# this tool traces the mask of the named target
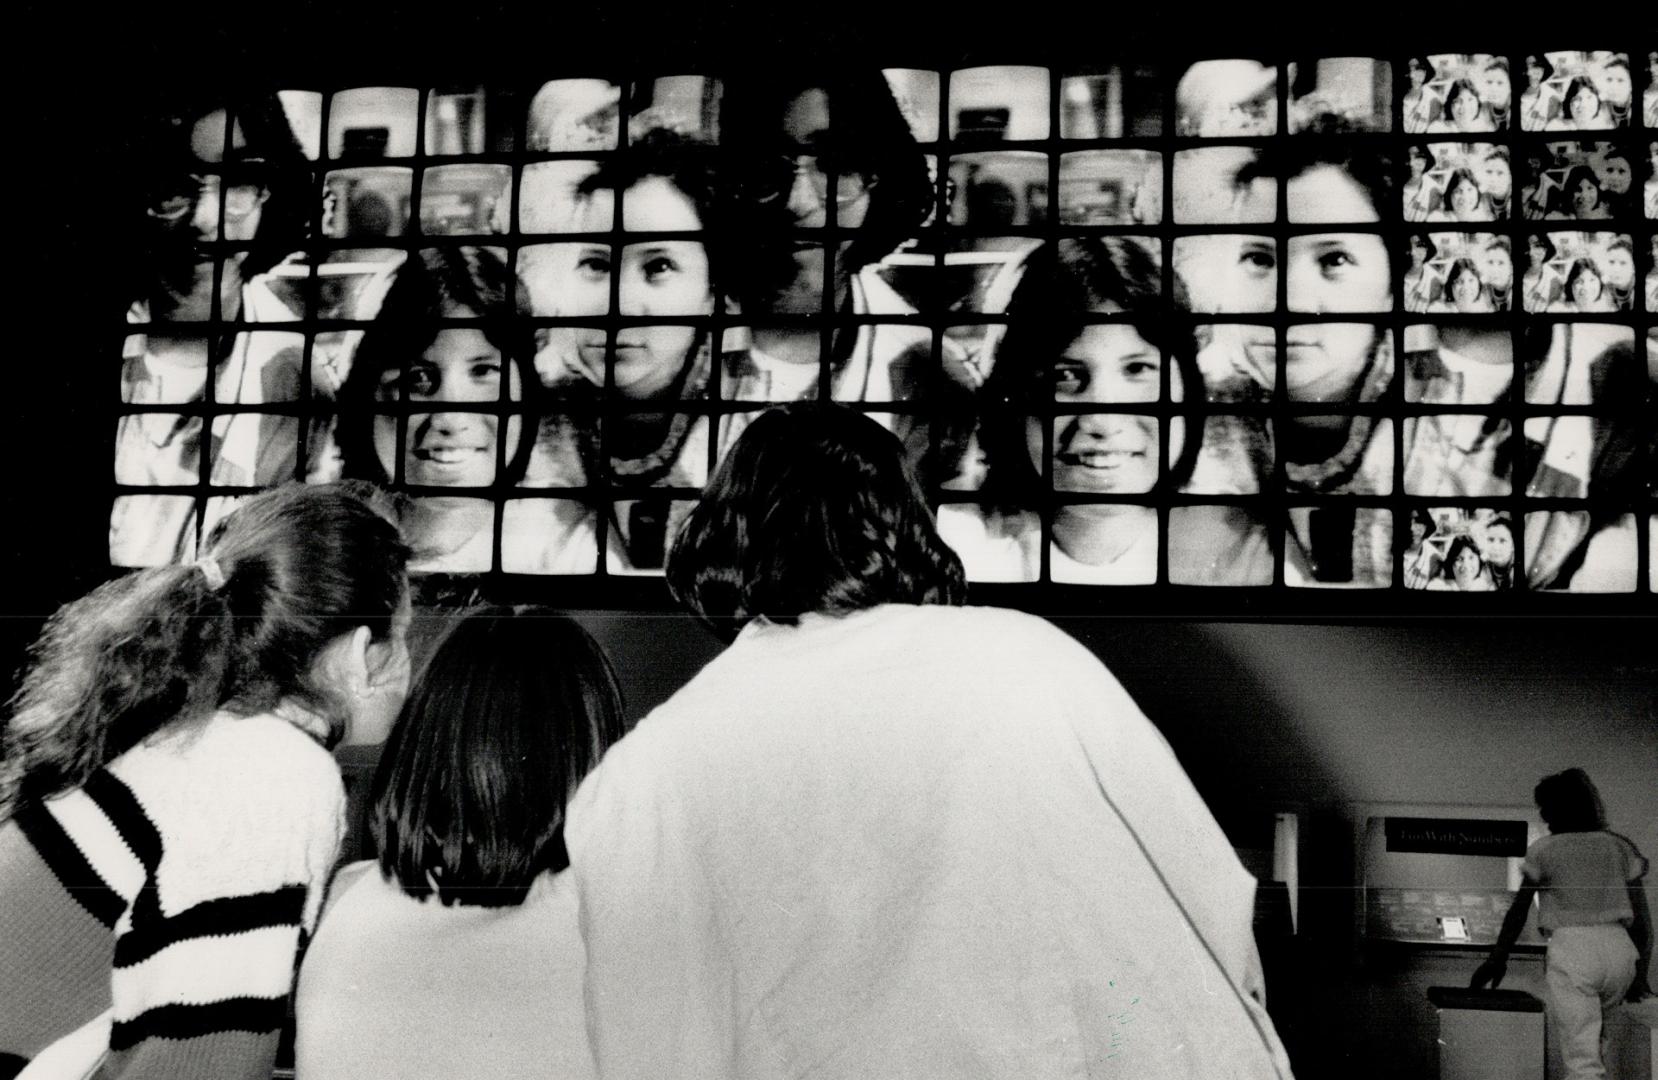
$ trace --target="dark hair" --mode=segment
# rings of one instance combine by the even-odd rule
[[[1515,562],[1512,558],[1507,565],[1499,566],[1486,559],[1486,566],[1498,588],[1507,589],[1512,587],[1515,568]],[[1512,520],[1507,514],[1499,513],[1484,524],[1486,530],[1499,526],[1507,530],[1512,544],[1514,536],[1514,529]]]
[[[1561,99],[1561,115],[1569,121],[1572,120],[1572,106],[1579,95],[1586,91],[1594,93],[1598,104],[1601,97],[1600,92],[1587,77],[1579,75],[1573,77]]]
[[[1575,284],[1584,273],[1592,273],[1601,286],[1601,292],[1605,290],[1604,276],[1599,269],[1589,258],[1581,257],[1574,260],[1573,264],[1567,275],[1564,285],[1564,294],[1567,299],[1575,302]]]
[[[1406,62],[1407,68],[1413,65],[1422,70],[1429,79],[1433,78],[1436,72],[1435,67],[1429,59],[1423,55],[1415,55],[1408,58]]]
[[[106,763],[164,728],[200,721],[221,708],[243,715],[271,710],[284,699],[295,699],[331,721],[335,740],[343,734],[345,709],[311,679],[317,654],[339,635],[365,625],[376,640],[387,640],[405,596],[408,553],[388,498],[370,485],[349,482],[330,485],[289,484],[248,498],[214,528],[203,549],[224,577],[219,587],[194,563],[136,571],[106,583],[55,613],[31,649],[31,665],[16,693],[0,744],[0,818],[21,800],[44,799],[76,787]]]
[[[1458,280],[1465,274],[1472,274],[1474,278],[1480,282],[1483,290],[1484,283],[1477,267],[1472,260],[1466,257],[1458,257],[1453,262],[1445,277],[1444,288],[1444,295],[1454,302],[1455,298],[1455,286]]]
[[[1427,253],[1424,259],[1424,263],[1439,256],[1437,246],[1428,234],[1422,233],[1413,233],[1409,239],[1413,241],[1419,241]]]
[[[1574,165],[1568,171],[1565,179],[1555,196],[1559,201],[1559,212],[1566,214],[1576,213],[1573,204],[1577,187],[1586,180],[1593,185],[1597,194],[1597,206],[1605,201],[1604,195],[1599,178],[1591,167],[1584,165]]]
[[[1534,800],[1545,823],[1552,833],[1597,831],[1606,828],[1604,808],[1598,791],[1584,769],[1574,767],[1542,778],[1534,790]]]
[[[1444,99],[1443,115],[1448,118],[1454,118],[1453,104],[1464,96],[1471,96],[1477,103],[1483,106],[1478,90],[1471,81],[1465,78],[1459,78],[1454,80]]]
[[[1454,212],[1452,197],[1455,189],[1463,185],[1468,185],[1472,187],[1477,196],[1481,195],[1478,181],[1466,167],[1458,167],[1453,172],[1444,189],[1442,198],[1445,208],[1449,211]]]
[[[1413,523],[1420,522],[1426,527],[1423,536],[1423,540],[1437,532],[1437,521],[1426,509],[1418,507],[1411,511],[1411,519]]]
[[[934,205],[935,193],[925,158],[885,78],[879,71],[848,66],[826,69],[782,69],[737,76],[727,81],[721,112],[722,145],[731,153],[734,176],[745,176],[755,165],[753,154],[764,154],[780,140],[779,119],[790,100],[812,89],[823,89],[831,102],[834,145],[850,166],[874,179],[868,212],[861,227],[846,234],[852,241],[844,257],[845,268],[852,271],[882,258],[913,236]],[[751,217],[754,207],[738,204],[737,211]],[[772,231],[749,229],[745,223],[742,233]]]
[[[1394,178],[1390,162],[1376,152],[1373,145],[1348,137],[1361,130],[1336,114],[1321,114],[1301,130],[1313,138],[1284,141],[1264,149],[1256,161],[1240,170],[1240,184],[1257,175],[1277,176],[1285,183],[1315,168],[1327,166],[1340,169],[1364,190],[1379,218],[1394,204]]]
[[[1449,545],[1442,566],[1442,574],[1447,579],[1455,581],[1454,567],[1457,559],[1463,551],[1471,551],[1479,560],[1483,570],[1486,566],[1485,560],[1478,546],[1471,536],[1464,534],[1456,536]]]
[[[485,247],[423,249],[402,263],[374,322],[363,336],[339,394],[340,414],[336,432],[344,475],[383,484],[391,482],[372,444],[374,413],[394,408],[378,402],[377,394],[384,371],[399,369],[421,356],[436,338],[446,320],[468,311],[481,318],[475,325],[501,353],[504,364],[516,365],[520,375],[521,398],[500,407],[525,416],[525,432],[503,473],[503,483],[515,483],[527,468],[534,441],[533,422],[538,413],[541,383],[534,369],[533,332],[512,318],[529,305],[519,297],[522,287],[498,256]]]
[[[965,578],[960,560],[941,538],[899,439],[871,419],[842,405],[800,401],[761,412],[732,448],[673,543],[666,562],[666,579],[675,596],[722,638],[730,639],[755,616],[787,624],[812,611],[838,615],[886,603],[959,604],[965,601]]]
[[[600,647],[576,621],[547,610],[492,607],[473,611],[453,624],[428,660],[382,750],[371,786],[371,826],[383,875],[413,897],[437,896],[443,904],[502,906],[520,903],[537,875],[569,866],[562,836],[566,802],[581,780],[626,730],[621,695],[613,670]]]
[[[1543,77],[1541,81],[1546,81],[1554,76],[1554,69],[1553,65],[1544,54],[1528,54],[1526,58],[1526,65],[1528,69],[1534,64],[1543,70]]]
[[[1168,473],[1160,477],[1154,491],[1175,490],[1187,480],[1195,466],[1204,429],[1204,384],[1196,360],[1196,343],[1178,317],[1185,307],[1184,289],[1177,276],[1171,301],[1163,298],[1159,265],[1149,252],[1129,237],[1070,237],[1038,248],[1025,257],[1022,273],[1007,306],[1008,326],[983,389],[986,417],[980,432],[988,468],[983,489],[985,497],[1003,506],[1027,506],[1042,486],[1042,475],[1030,459],[1025,433],[1027,417],[1048,415],[1052,408],[1051,365],[1099,312],[1120,311],[1133,317],[1134,330],[1171,360],[1182,379],[1183,401],[1188,407],[1184,445]]]
[[[1546,249],[1547,253],[1544,262],[1551,261],[1558,256],[1558,251],[1549,233],[1545,232],[1528,233],[1527,244],[1529,250],[1533,239],[1538,240],[1538,245]]]
[[[704,234],[698,238],[708,253],[713,281],[718,282],[724,253],[719,250],[719,240],[726,232],[723,222],[726,203],[719,183],[713,147],[701,138],[665,128],[655,128],[631,139],[626,148],[603,159],[597,168],[577,185],[577,196],[584,199],[603,189],[621,194],[644,180],[655,177],[667,180],[693,204]]]

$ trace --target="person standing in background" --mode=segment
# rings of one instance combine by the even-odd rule
[[[1649,863],[1628,839],[1608,829],[1599,792],[1583,769],[1574,768],[1542,778],[1533,796],[1550,834],[1529,847],[1524,860],[1522,883],[1503,922],[1495,948],[1470,979],[1470,987],[1499,986],[1505,974],[1507,956],[1525,924],[1534,896],[1538,904],[1538,928],[1548,940],[1546,971],[1550,1039],[1561,1047],[1567,1080],[1598,1080],[1604,1076],[1604,1013],[1622,1001],[1647,997],[1652,941],[1650,917],[1641,883]]]

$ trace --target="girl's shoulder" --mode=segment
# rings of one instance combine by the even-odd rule
[[[131,788],[143,804],[162,814],[209,815],[227,823],[239,820],[287,821],[331,816],[344,801],[343,779],[333,755],[312,736],[288,720],[268,712],[243,716],[221,711],[199,724],[187,724],[133,748],[110,763],[107,770]]]

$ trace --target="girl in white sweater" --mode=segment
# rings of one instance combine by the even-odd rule
[[[301,941],[314,925],[341,836],[344,791],[330,748],[344,740],[379,741],[408,686],[406,549],[384,498],[366,484],[283,487],[248,499],[216,528],[196,563],[139,571],[114,580],[59,611],[47,626],[0,740],[0,1055],[0,1075],[36,1059],[44,1075],[83,1076],[103,1057],[100,1077],[269,1078]]]

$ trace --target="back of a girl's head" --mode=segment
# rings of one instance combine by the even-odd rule
[[[233,700],[244,709],[266,709],[285,696],[316,694],[306,683],[311,663],[322,647],[335,637],[358,626],[368,626],[375,640],[386,640],[407,593],[406,569],[409,553],[396,523],[396,507],[391,497],[369,483],[350,481],[327,485],[290,484],[250,498],[216,528],[204,549],[226,578],[219,592],[241,630],[230,676]]]
[[[44,798],[75,786],[106,762],[170,725],[197,720],[222,707],[242,714],[268,710],[287,698],[317,711],[343,732],[344,707],[311,678],[316,657],[337,636],[366,625],[377,640],[387,639],[406,596],[406,549],[389,498],[368,484],[348,483],[318,486],[291,484],[250,497],[217,525],[204,546],[202,563],[143,569],[113,580],[53,615],[31,653],[33,662],[13,702],[4,738],[7,766],[0,777],[0,810],[21,798]]]
[[[1572,768],[1544,777],[1534,789],[1534,800],[1545,823],[1553,833],[1600,830],[1606,826],[1604,810],[1598,791],[1587,773],[1582,768]]]
[[[843,406],[805,402],[772,408],[758,416],[732,448],[675,541],[665,571],[672,592],[719,635],[729,638],[756,615],[787,623],[810,612],[843,613],[887,603],[962,603],[966,586],[959,558],[940,538],[918,482],[898,440],[874,420]]]
[[[431,655],[382,751],[372,787],[372,827],[383,873],[413,896],[436,894],[443,903],[499,906],[519,903],[538,875],[569,865],[562,838],[565,802],[581,780],[626,730],[620,692],[610,665],[597,643],[575,620],[541,609],[486,608],[461,617]]]

